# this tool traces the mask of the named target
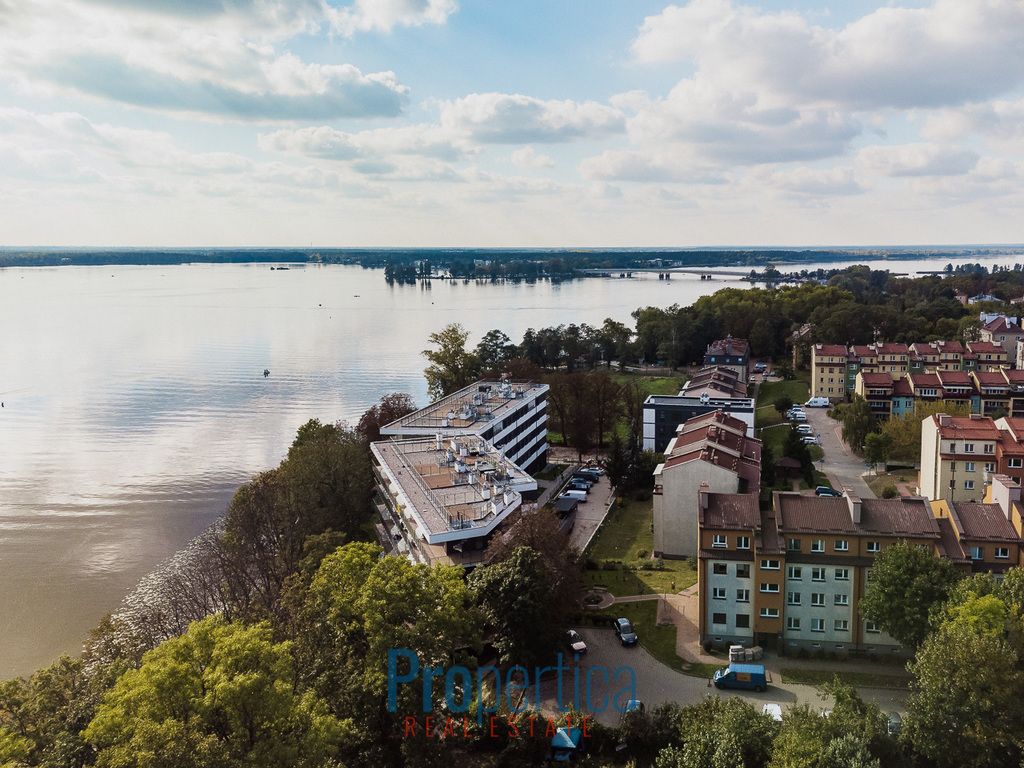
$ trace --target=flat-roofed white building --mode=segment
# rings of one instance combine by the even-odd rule
[[[529,472],[541,470],[547,464],[547,401],[549,386],[543,383],[482,380],[455,392],[417,411],[382,427],[381,435],[400,438],[446,436],[477,436],[491,444],[518,466]]]
[[[490,536],[522,505],[522,492],[536,490],[537,485],[531,476],[487,441],[475,435],[444,436],[437,434],[432,437],[374,442],[371,446],[379,494],[378,511],[381,516],[384,542],[392,553],[407,556],[413,563],[473,565],[480,563]]]

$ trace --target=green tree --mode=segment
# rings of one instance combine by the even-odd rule
[[[751,704],[741,699],[708,697],[699,704],[684,708],[678,718],[679,744],[662,750],[654,764],[659,768],[756,768],[766,765],[772,752],[772,744],[779,727],[771,717],[761,713]]]
[[[926,639],[909,666],[913,679],[904,725],[905,736],[924,761],[937,767],[1000,768],[1020,765],[1022,754],[1020,723],[1024,717],[1024,676],[1016,649],[1002,636],[977,631],[963,623],[952,623],[941,628]]]
[[[869,405],[862,397],[855,395],[852,400],[842,412],[842,433],[844,441],[854,450],[859,451],[863,448],[866,438],[875,428],[875,421]]]
[[[480,364],[475,354],[467,350],[466,345],[469,334],[461,325],[452,323],[448,325],[440,331],[429,334],[429,341],[435,348],[424,350],[423,354],[429,364],[425,371],[429,395],[436,400],[472,383],[478,377]]]
[[[928,633],[930,610],[946,601],[959,574],[950,560],[933,556],[929,549],[901,541],[889,545],[875,558],[867,590],[860,603],[860,611],[865,619],[876,623],[902,644],[912,648],[919,646]]]
[[[629,475],[629,461],[625,447],[620,436],[613,433],[609,445],[608,453],[605,463],[605,469],[609,480],[612,486],[617,489],[623,489],[623,485]]]
[[[245,626],[212,617],[193,623],[184,635],[167,641],[146,654],[140,667],[124,673],[106,697],[83,735],[98,749],[96,765],[102,768],[159,768],[183,765],[229,767],[327,766],[351,726],[331,715],[324,701],[311,692],[298,692],[289,642],[275,643],[268,625]]]
[[[780,416],[785,414],[794,404],[792,399],[789,395],[783,394],[774,400],[773,406]]]
[[[913,412],[889,418],[881,427],[881,433],[889,439],[890,445],[889,457],[894,460],[915,463],[920,460],[921,444],[921,426],[923,421],[934,414],[943,413],[953,416],[967,416],[970,411],[969,405],[958,406],[948,401],[939,401],[934,403],[918,402]]]
[[[761,457],[761,483],[762,487],[770,487],[774,485],[776,478],[776,472],[774,451],[769,443],[765,442],[762,446]]]
[[[497,329],[493,329],[484,334],[476,348],[474,354],[479,364],[481,371],[489,373],[493,375],[499,372],[504,364],[516,356],[517,349],[511,342],[510,338],[503,332]]]
[[[884,463],[888,460],[890,453],[892,443],[891,438],[883,433],[873,432],[866,436],[864,443],[864,453],[866,461],[873,465]]]
[[[566,611],[562,596],[539,552],[527,547],[518,547],[504,561],[476,569],[469,577],[469,585],[492,633],[503,663],[529,665],[548,662],[560,648],[571,617]]]
[[[394,392],[383,396],[378,403],[370,407],[360,418],[355,428],[355,432],[367,442],[374,442],[381,439],[381,427],[415,411],[417,407],[411,396],[405,393]]]
[[[813,486],[815,482],[815,474],[813,460],[808,445],[803,442],[803,435],[797,431],[795,425],[791,425],[790,429],[783,447],[783,452],[786,457],[794,459],[800,462],[802,474],[806,483]]]

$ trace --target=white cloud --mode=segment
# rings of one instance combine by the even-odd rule
[[[317,158],[337,160],[353,160],[359,158],[384,157],[395,155],[415,155],[446,160],[456,160],[474,151],[465,140],[438,126],[415,124],[406,126],[376,129],[357,132],[346,132],[327,126],[320,126],[278,130],[258,135],[258,145],[264,150],[286,152]]]
[[[764,176],[755,179],[755,183],[762,183],[770,187],[799,196],[818,197],[827,197],[837,195],[850,195],[862,193],[865,189],[858,183],[852,168],[819,168],[797,167],[797,168],[773,171]]]
[[[681,152],[676,151],[654,152],[649,153],[625,150],[607,150],[598,155],[584,159],[580,165],[580,172],[583,178],[590,180],[648,182],[685,182],[705,184],[720,184],[726,179],[721,171],[699,163]]]
[[[906,145],[878,146],[865,147],[858,154],[858,162],[866,169],[876,174],[897,177],[924,176],[956,176],[966,174],[976,167],[980,156],[971,149],[942,146],[934,144],[908,144]]]
[[[370,31],[388,32],[399,26],[419,26],[427,24],[443,24],[457,8],[457,3],[453,0],[354,0],[350,5],[338,8],[327,7],[327,12],[334,27],[342,33],[349,36],[357,32]]]
[[[619,110],[593,101],[545,100],[519,94],[491,93],[474,93],[458,99],[440,103],[441,123],[444,127],[462,132],[480,143],[555,143],[622,132],[625,125],[624,117]]]
[[[529,145],[520,148],[512,152],[510,156],[512,163],[520,167],[527,168],[546,169],[554,167],[555,163],[554,159],[549,155],[537,152],[535,148]]]

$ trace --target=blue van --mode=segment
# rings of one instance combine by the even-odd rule
[[[758,692],[765,691],[767,684],[767,677],[764,665],[760,664],[744,664],[732,663],[727,667],[717,670],[714,674],[712,681],[716,688],[723,689],[753,690]]]

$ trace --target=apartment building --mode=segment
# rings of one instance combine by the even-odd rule
[[[746,381],[749,375],[750,355],[750,346],[747,340],[727,336],[726,338],[717,340],[708,345],[704,358],[704,366],[717,366],[731,368],[741,380]]]
[[[407,557],[412,563],[455,564],[470,568],[482,562],[487,544],[502,525],[521,505],[523,492],[536,490],[537,485],[533,478],[487,441],[476,435],[444,436],[437,434],[432,437],[382,441],[370,445],[377,488],[376,504],[381,520],[378,531],[381,542],[389,553]]]
[[[979,337],[981,341],[999,345],[1004,349],[1009,359],[1016,360],[1018,343],[1024,339],[1024,332],[1017,319],[1002,315],[998,315],[983,323],[979,333]]]
[[[675,436],[679,425],[694,417],[721,410],[738,419],[746,425],[748,436],[754,437],[755,400],[748,397],[746,380],[739,377],[734,368],[716,365],[703,368],[689,380],[675,396],[666,395],[648,396],[643,405],[643,446],[645,450],[665,452],[667,445]]]
[[[516,382],[504,379],[479,381],[381,428],[381,435],[398,438],[433,437],[439,433],[445,436],[477,436],[503,453],[508,460],[530,472],[540,471],[547,464],[547,400],[549,387],[546,383]]]
[[[846,652],[857,649],[878,652],[901,651],[898,643],[875,626],[862,620],[857,607],[870,579],[870,568],[875,556],[896,541],[907,540],[921,544],[940,557],[945,555],[939,526],[927,501],[921,498],[863,499],[850,495],[840,498],[805,496],[798,493],[774,493],[771,509],[759,510],[756,503],[743,495],[711,493],[702,488],[698,493],[701,549],[698,568],[699,630],[701,641],[755,643],[791,651],[801,648]]]
[[[979,501],[983,498],[986,479],[996,472],[996,450],[1004,435],[989,418],[974,414],[969,417],[954,417],[937,413],[922,422],[920,488],[922,495],[930,500],[945,500],[952,503],[964,501]]]
[[[760,488],[761,441],[747,436],[746,424],[721,410],[693,418],[678,427],[676,435],[667,446],[664,462],[658,465],[654,473],[653,526],[655,556],[673,558],[694,556],[698,549],[698,499],[693,490],[702,487],[709,491],[750,494],[756,501]]]
[[[911,372],[892,382],[886,382],[885,377],[889,375],[860,370],[855,378],[853,393],[865,398],[870,404],[874,414],[881,419],[911,413],[919,402],[944,402],[967,408],[971,413],[996,417],[1006,414],[1016,418],[1024,417],[1024,370],[1001,368],[992,371],[974,370],[970,371],[938,369],[926,372]]]
[[[845,399],[849,388],[847,382],[848,351],[845,345],[815,344],[811,350],[811,397],[826,397],[831,400],[838,401]]]

